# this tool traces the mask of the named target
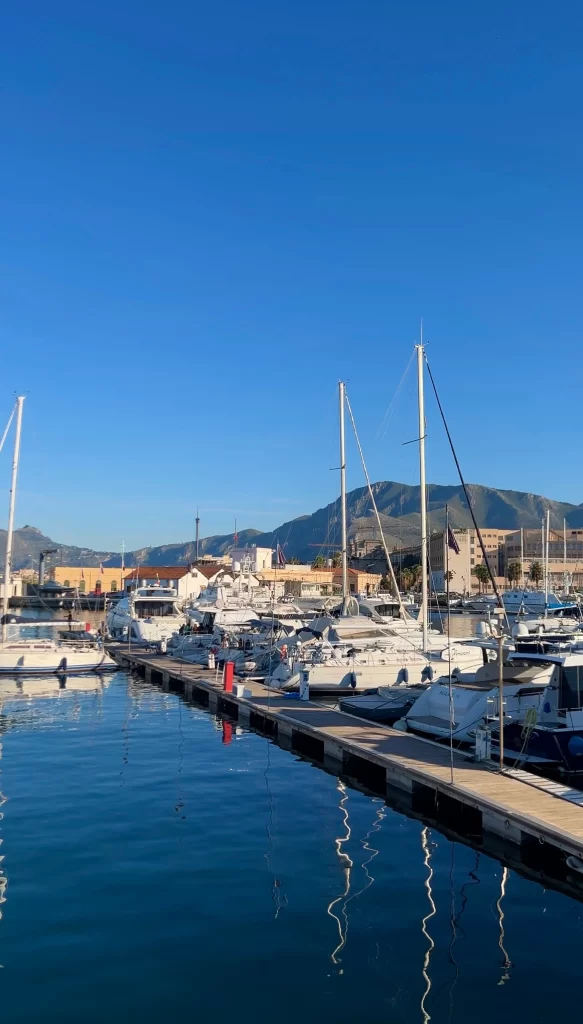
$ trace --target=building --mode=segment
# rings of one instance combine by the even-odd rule
[[[342,588],[342,573],[340,569],[324,568],[313,569],[308,566],[289,565],[262,571],[256,574],[261,585],[273,587],[284,585],[283,592],[296,597],[327,596],[340,595]],[[372,594],[378,591],[382,575],[351,568],[347,570],[350,594]]]
[[[200,594],[200,591],[209,585],[209,579],[206,574],[207,567],[193,566],[139,566],[128,571],[124,577],[124,590],[129,593],[138,587],[153,586],[171,587],[177,590],[178,598],[182,600],[196,600]],[[218,572],[226,574],[226,570],[218,566]],[[232,577],[228,576],[224,581],[232,583]]]
[[[269,548],[260,548],[254,545],[241,548],[235,548],[230,551],[231,561],[231,565],[234,572],[244,571],[254,573],[272,568],[273,556],[273,549]]]
[[[200,581],[201,587],[212,586],[223,584],[228,586],[233,584],[234,580],[234,575],[224,564],[220,564],[216,562],[209,562],[201,563],[199,562],[191,567],[192,571],[196,578]]]
[[[103,567],[57,566],[53,566],[47,569],[46,575],[50,581],[60,584],[64,587],[70,587],[78,589],[80,593],[102,592],[111,593],[123,589],[122,576],[122,569],[118,567]]]
[[[583,586],[583,529],[568,529],[564,530],[549,530],[549,589],[559,589]],[[521,571],[521,578],[518,582],[522,586],[522,579],[528,584],[531,565],[537,561],[544,569],[545,557],[546,530],[542,528],[513,531],[506,537],[504,571],[507,576],[509,565],[517,564]]]

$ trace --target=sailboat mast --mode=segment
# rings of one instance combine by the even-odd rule
[[[563,525],[563,554],[564,576],[563,588],[565,593],[569,592],[568,591],[567,574],[567,545],[566,522],[566,518],[564,518]]]
[[[339,424],[340,446],[340,474],[341,496],[341,537],[342,549],[341,553],[342,561],[342,614],[346,616],[348,605],[347,547],[347,525],[346,502],[346,470],[345,447],[345,382],[339,381]]]
[[[548,604],[549,582],[549,551],[550,529],[550,509],[547,509],[546,518],[546,533],[545,556],[545,610]]]
[[[525,585],[524,562],[524,528],[521,527],[520,533],[521,555],[520,553],[521,575],[521,587],[524,591]]]
[[[427,503],[425,453],[425,421],[424,398],[424,349],[421,332],[421,339],[420,344],[415,346],[417,354],[418,392],[420,485],[421,509],[421,554],[422,586],[422,627],[423,651],[426,652],[428,647],[428,547],[427,524]]]
[[[16,426],[10,491],[8,524],[7,531],[4,582],[3,607],[2,642],[6,641],[6,620],[8,613],[10,584],[11,586],[14,518],[16,491],[19,463],[22,419],[24,396],[18,396],[16,403]]]

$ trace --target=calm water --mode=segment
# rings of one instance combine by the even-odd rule
[[[476,1022],[569,1019],[579,1012],[583,906],[502,868],[498,862],[445,838],[252,733],[233,730],[232,742],[212,715],[120,672],[101,688],[95,679],[69,681],[62,692],[54,680],[24,682],[24,695],[14,697],[16,684],[3,681],[1,853],[5,883],[0,924],[0,997],[5,1021],[111,1022],[180,1020],[277,1022],[322,1021]]]

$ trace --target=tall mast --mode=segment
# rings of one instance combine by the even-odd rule
[[[568,588],[567,579],[567,545],[566,522],[566,518],[564,518],[563,527],[563,531],[564,535],[563,540],[563,554],[564,576],[564,582],[563,584],[564,590],[566,593]]]
[[[9,504],[9,512],[6,543],[3,604],[2,642],[6,641],[6,621],[9,605],[9,592],[11,583],[14,518],[16,491],[19,464],[22,418],[24,396],[18,396],[16,403],[16,427]]]
[[[346,471],[345,448],[345,382],[339,381],[339,419],[340,453],[341,514],[342,570],[342,615],[347,615],[348,603],[347,550],[347,526],[346,503]]]
[[[427,504],[425,454],[425,421],[424,398],[424,354],[423,337],[421,328],[420,344],[415,346],[417,351],[418,395],[419,429],[420,494],[421,500],[421,558],[422,580],[422,627],[423,651],[426,652],[428,647],[428,547],[427,524]]]
[[[521,527],[520,534],[520,546],[521,556],[521,587],[524,591],[525,586],[524,563],[524,528]]]
[[[548,603],[549,581],[549,551],[550,529],[550,509],[547,509],[546,518],[546,532],[545,555],[545,610]]]
[[[197,563],[199,559],[199,528],[200,520],[198,507],[197,510],[195,524],[196,528],[195,543],[195,556]]]

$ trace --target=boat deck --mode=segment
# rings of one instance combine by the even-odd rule
[[[475,762],[468,753],[454,751],[450,762],[449,747],[367,721],[312,701],[304,702],[252,680],[245,681],[246,697],[223,691],[222,674],[160,655],[142,652],[120,644],[109,645],[109,653],[123,666],[131,667],[153,681],[208,704],[212,708],[268,733],[281,743],[318,760],[333,760],[346,770],[362,768],[361,774],[373,780],[375,789],[396,789],[411,795],[414,807],[431,815],[446,811],[450,827],[493,833],[512,843],[538,845],[561,855],[583,856],[583,806],[572,798],[575,791],[522,771],[507,770],[501,773],[492,763]]]

